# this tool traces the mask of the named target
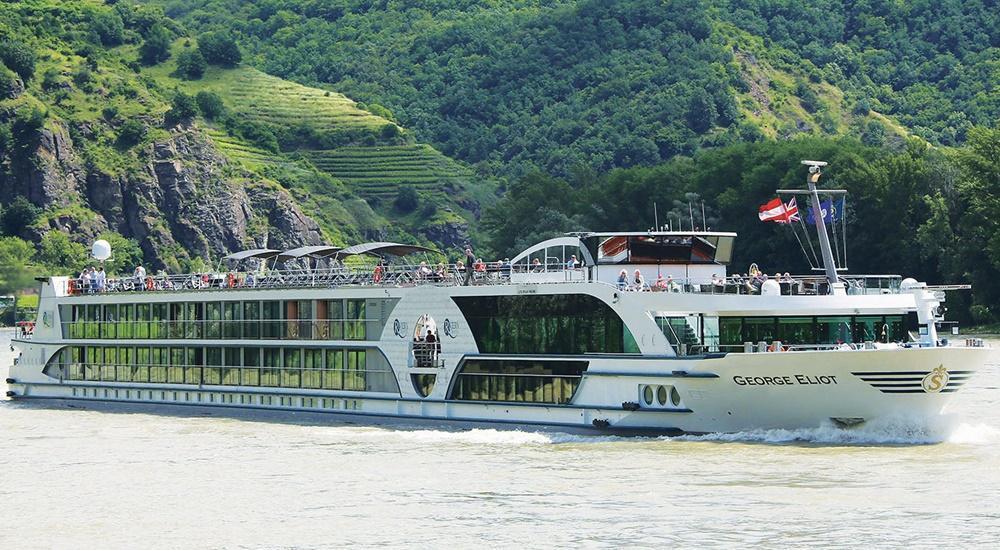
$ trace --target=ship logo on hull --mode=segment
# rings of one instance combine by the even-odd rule
[[[924,394],[951,393],[956,391],[973,375],[974,371],[963,370],[949,371],[943,364],[929,371],[880,371],[852,372],[853,375],[883,393],[892,394]]]
[[[921,384],[924,391],[928,393],[938,393],[947,386],[950,378],[950,376],[946,368],[942,364],[923,377]]]

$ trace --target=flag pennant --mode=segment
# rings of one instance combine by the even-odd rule
[[[759,217],[761,221],[779,223],[783,224],[799,220],[796,200],[793,198],[786,204],[782,202],[780,198],[775,198],[759,207]]]
[[[841,220],[843,216],[845,204],[845,200],[842,198],[835,201],[831,200],[821,201],[820,206],[822,218],[825,223],[832,223]],[[809,207],[807,211],[807,221],[810,225],[815,223],[815,215],[814,208]]]

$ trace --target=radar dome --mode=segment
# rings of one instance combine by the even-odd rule
[[[92,246],[92,257],[100,262],[108,259],[111,257],[111,247],[108,241],[102,239],[94,242]]]
[[[912,278],[906,278],[901,281],[900,287],[902,291],[907,291],[911,289],[920,287],[922,285],[918,281]]]

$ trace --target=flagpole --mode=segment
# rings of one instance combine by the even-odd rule
[[[835,261],[833,257],[829,236],[826,229],[825,218],[823,214],[821,202],[816,184],[821,176],[821,167],[826,165],[826,162],[816,161],[801,161],[810,167],[806,180],[807,186],[810,192],[813,211],[814,222],[817,232],[827,278],[830,285],[830,294],[833,294],[836,287],[839,282]]]

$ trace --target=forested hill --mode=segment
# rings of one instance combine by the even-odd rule
[[[657,0],[502,0],[486,3],[473,0],[414,0],[403,2],[356,0],[151,0],[193,29],[234,32],[253,64],[267,72],[309,84],[327,84],[355,99],[388,107],[400,121],[447,154],[478,165],[483,172],[517,176],[536,168],[564,176],[581,167],[596,170],[651,164],[707,146],[802,134],[855,134],[874,146],[898,135],[915,135],[937,145],[963,144],[970,126],[994,123],[1000,116],[997,83],[1000,79],[1000,10],[994,1],[933,1]]]

